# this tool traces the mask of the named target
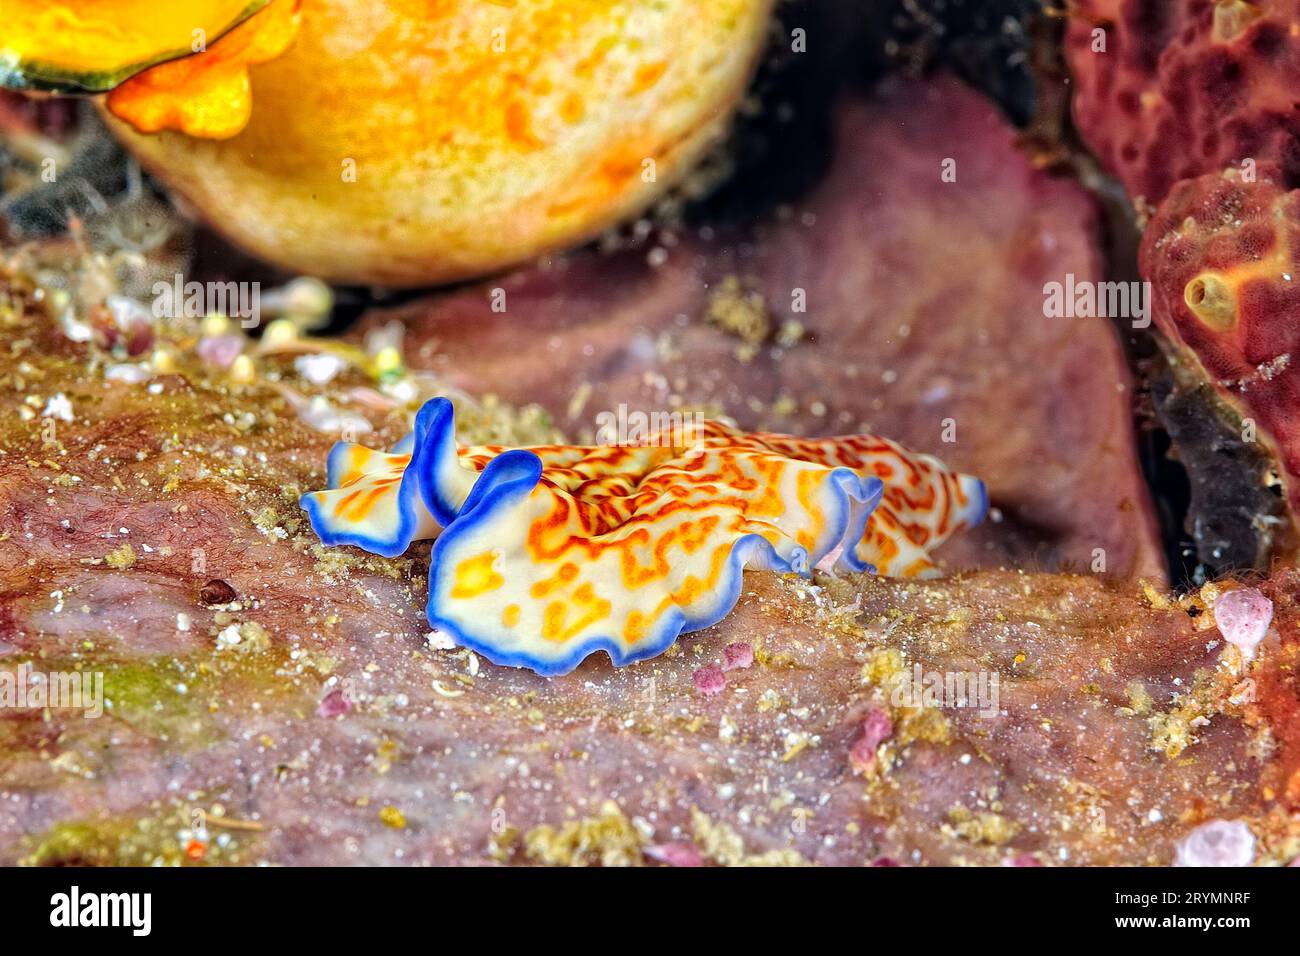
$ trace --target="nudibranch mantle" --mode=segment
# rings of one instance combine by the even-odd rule
[[[738,600],[744,568],[808,574],[818,565],[912,577],[935,573],[927,550],[982,519],[988,502],[979,479],[950,472],[937,460],[871,436],[810,440],[737,430],[707,421],[686,445],[456,447],[452,404],[438,397],[419,410],[414,432],[387,454],[341,442],[329,453],[328,489],[302,497],[313,526],[325,544],[352,544],[386,557],[402,553],[413,540],[433,538],[427,613],[430,623],[496,664],[526,667],[546,676],[568,673],[590,654],[603,649],[617,666],[659,655],[683,633],[711,626],[727,614]]]

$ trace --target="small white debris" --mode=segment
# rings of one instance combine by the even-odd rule
[[[181,632],[188,632],[191,627],[191,620],[188,614],[179,611],[176,616],[176,629]]]
[[[111,365],[105,371],[105,379],[109,381],[116,381],[131,384],[140,383],[152,377],[152,373],[141,365],[126,363]]]
[[[415,382],[408,377],[394,381],[386,382],[380,386],[382,393],[402,403],[411,403],[418,397],[419,390]]]
[[[723,715],[720,720],[718,737],[720,741],[727,742],[734,740],[737,734],[738,728],[736,722],[727,715]]]
[[[232,624],[228,626],[217,635],[217,641],[220,646],[233,647],[239,645],[242,639],[239,625]]]
[[[299,355],[294,362],[295,370],[305,379],[317,386],[325,386],[346,368],[346,362],[334,354],[323,352],[315,354]]]
[[[474,677],[478,675],[480,667],[478,657],[474,652],[467,649],[465,652],[466,656],[466,670],[470,677]]]
[[[322,396],[315,396],[298,410],[299,418],[310,427],[324,433],[342,432],[347,431],[354,435],[358,435],[370,432],[373,428],[368,420],[360,416],[348,414],[340,411]]]
[[[455,642],[449,635],[440,631],[434,630],[426,633],[426,640],[430,648],[436,650],[450,650],[455,648]]]
[[[119,328],[125,330],[137,323],[152,325],[154,320],[151,310],[135,299],[129,296],[115,294],[107,297],[104,302],[114,322]]]
[[[90,325],[75,318],[74,311],[70,308],[63,315],[61,321],[63,334],[70,340],[74,342],[89,342],[93,337],[93,331]]]
[[[53,418],[67,422],[74,421],[73,411],[71,403],[64,393],[59,392],[48,400],[42,412],[42,417]]]

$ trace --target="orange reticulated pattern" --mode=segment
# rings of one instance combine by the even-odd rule
[[[327,543],[388,544],[402,521],[406,538],[439,535],[431,555],[429,621],[496,663],[529,667],[543,674],[563,674],[600,649],[620,665],[661,653],[682,632],[710,625],[730,610],[738,596],[743,568],[809,573],[814,565],[913,577],[936,573],[928,551],[956,531],[980,521],[987,506],[982,483],[883,439],[865,436],[818,440],[745,433],[715,422],[700,423],[689,435],[653,435],[635,446],[545,446],[514,450],[493,446],[458,449],[446,437],[451,415],[439,416],[434,400],[416,421],[434,422],[417,442],[409,466],[401,453],[387,454],[341,445],[331,456],[331,489],[304,497],[313,525]],[[420,488],[418,507],[412,507],[411,481]],[[441,532],[429,519],[438,514]]]
[[[1070,0],[1066,52],[1073,75],[1073,113],[1085,141],[1132,195],[1157,204],[1178,181],[1236,166],[1248,160],[1279,163],[1288,183],[1300,182],[1300,111],[1294,109],[1300,74],[1300,0],[1219,0]]]
[[[916,454],[891,441],[876,436],[858,435],[818,440],[766,433],[746,433],[709,420],[699,430],[703,448],[723,447],[764,457],[774,452],[782,458],[853,470],[861,476],[878,478],[883,484],[883,497],[869,517],[863,537],[855,546],[859,561],[888,576],[917,577],[936,570],[927,551],[982,517],[986,505],[982,483],[951,471],[934,457]],[[620,525],[665,493],[676,496],[681,508],[689,492],[673,469],[662,469],[662,464],[683,451],[669,446],[607,447],[590,451],[570,446],[531,447],[543,462],[542,484],[580,496],[574,505],[585,534],[595,538]],[[730,502],[739,507],[758,486],[758,479],[748,478],[734,460],[720,462],[721,471],[700,475],[705,458],[680,466],[682,475],[708,484],[713,494],[730,487],[736,494]],[[775,488],[782,466],[780,457],[768,463],[764,496],[747,504],[748,514],[770,516],[782,510]],[[481,471],[489,460],[507,449],[495,446],[465,451],[463,459]],[[816,535],[805,531],[798,540],[807,547]],[[800,489],[804,504],[811,507],[807,488]]]
[[[300,0],[274,0],[266,7],[200,53],[158,65],[124,82],[108,94],[107,105],[111,113],[145,134],[174,129],[195,137],[225,140],[238,134],[248,124],[252,107],[248,67],[279,57],[294,39],[298,29]]]
[[[1152,284],[1153,317],[1167,336],[1197,360],[1223,397],[1241,412],[1251,436],[1272,445],[1280,464],[1293,511],[1300,511],[1300,329],[1300,192],[1285,190],[1280,169],[1270,164],[1259,166],[1252,182],[1235,169],[1178,183],[1145,231],[1140,254],[1140,269]]]
[[[884,486],[882,501],[870,515],[863,538],[855,546],[859,559],[886,576],[903,577],[923,576],[936,570],[928,551],[955,533],[981,520],[987,506],[983,483],[950,470],[932,456],[916,454],[889,440],[874,436],[862,435],[819,440],[800,439],[783,436],[765,436],[769,446],[786,454],[832,466],[842,466],[880,479]]]
[[[347,469],[339,483],[339,489],[344,492],[331,503],[334,516],[342,520],[365,521],[375,516],[376,507],[402,479],[411,458],[410,454],[384,454],[357,446],[349,452]]]

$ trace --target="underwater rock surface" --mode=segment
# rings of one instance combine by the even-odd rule
[[[942,549],[951,566],[1093,567],[1100,548],[1108,573],[1163,576],[1163,561],[1151,504],[1134,451],[1131,381],[1115,331],[1105,318],[1046,318],[1044,284],[1101,280],[1095,207],[1080,186],[1035,170],[1014,146],[1015,133],[991,105],[953,79],[918,82],[886,80],[871,99],[849,98],[839,109],[832,170],[814,191],[779,215],[748,230],[681,233],[669,244],[617,254],[579,253],[492,282],[370,313],[363,331],[398,320],[405,324],[407,359],[474,393],[493,392],[512,402],[537,402],[555,414],[557,425],[581,441],[601,411],[694,408],[733,416],[741,426],[816,436],[876,431],[984,479],[1003,523],[992,522]],[[955,182],[943,181],[947,159],[955,161]]]

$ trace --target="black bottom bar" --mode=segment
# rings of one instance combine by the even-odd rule
[[[0,906],[7,938],[16,943],[30,936],[95,936],[128,945],[143,939],[185,943],[241,938],[263,942],[321,943],[333,947],[347,940],[414,931],[429,941],[454,932],[462,950],[467,939],[555,937],[607,942],[643,932],[671,943],[778,929],[873,935],[887,925],[941,939],[1056,939],[1197,934],[1220,940],[1259,928],[1276,932],[1294,924],[1297,892],[1296,874],[1273,870],[1102,869],[966,870],[647,870],[603,872],[571,870],[344,870],[261,869],[239,870],[0,870]]]

